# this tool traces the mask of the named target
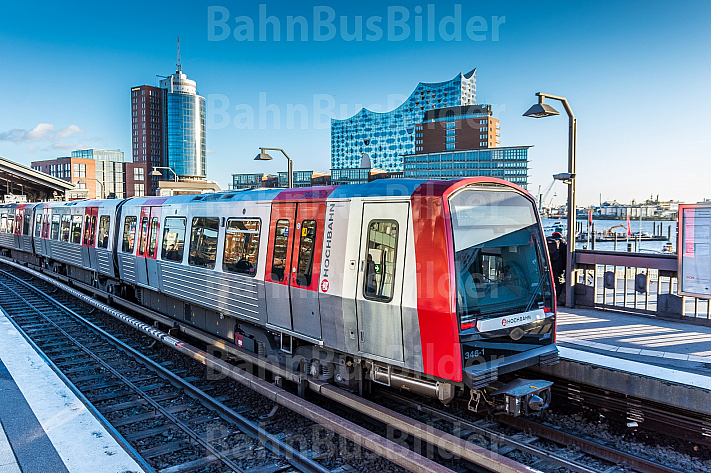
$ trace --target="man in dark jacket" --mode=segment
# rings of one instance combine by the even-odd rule
[[[551,236],[546,239],[551,262],[551,267],[553,275],[556,292],[559,301],[563,301],[565,298],[564,294],[565,284],[565,274],[567,255],[567,243],[562,237],[561,232],[555,231]]]

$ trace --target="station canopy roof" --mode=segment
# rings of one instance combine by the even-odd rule
[[[63,199],[66,192],[74,188],[74,184],[51,176],[31,168],[0,157],[0,197],[7,194],[20,195],[26,195],[28,202],[52,200],[59,198]]]

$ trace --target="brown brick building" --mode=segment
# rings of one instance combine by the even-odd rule
[[[96,161],[93,159],[89,159],[69,157],[62,157],[51,160],[37,161],[31,163],[31,168],[49,175],[75,184],[76,190],[69,191],[70,197],[94,199],[101,198],[101,185],[94,180],[96,175]]]
[[[94,149],[74,150],[71,157],[62,157],[50,160],[36,161],[31,163],[31,167],[36,170],[75,184],[76,188],[69,192],[69,198],[123,198],[146,195],[146,165],[142,163],[132,163],[124,162],[123,152]]]
[[[415,154],[459,150],[469,150],[495,148],[499,145],[499,119],[492,118],[491,105],[467,105],[430,110],[425,112],[423,123],[415,126]]]
[[[146,85],[131,88],[132,142],[132,158],[134,165],[143,164],[143,177],[144,195],[156,195],[159,185],[159,181],[163,179],[159,176],[150,176],[153,167],[166,166],[168,153],[167,120],[167,89]],[[140,176],[137,170],[135,176],[132,171],[139,168],[134,168],[127,172],[127,182],[131,173],[132,185],[126,185],[132,188],[139,183],[135,180]]]

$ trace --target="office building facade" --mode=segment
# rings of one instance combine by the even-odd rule
[[[159,176],[150,176],[150,168],[167,165],[168,148],[167,125],[167,90],[156,87],[144,85],[131,89],[132,137],[132,155],[134,163],[142,164],[144,169],[148,169],[149,173],[144,173],[143,187],[145,195],[155,195],[158,188]]]
[[[205,114],[205,98],[197,94],[196,82],[187,78],[179,63],[176,72],[160,82],[161,88],[166,91],[167,103],[167,131],[168,139],[167,166],[174,170],[180,178],[195,179],[206,179]]]
[[[403,170],[403,155],[415,153],[415,127],[423,122],[426,112],[433,109],[466,105],[474,105],[476,100],[476,69],[465,74],[461,73],[451,80],[438,83],[420,83],[405,102],[390,112],[382,113],[371,111],[363,108],[356,115],[343,120],[331,119],[331,170],[358,168],[363,153],[369,153],[373,168],[381,169],[390,172]]]
[[[76,188],[74,195],[84,198],[123,198],[127,195],[125,191],[125,170],[124,153],[118,150],[85,149],[72,151],[70,157],[60,157],[52,160],[36,161],[31,163],[32,168],[50,175],[75,184]]]
[[[465,150],[494,148],[499,145],[500,129],[499,121],[492,116],[491,105],[469,105],[436,109],[425,112],[423,123],[415,126],[415,153],[427,153],[458,150]]]
[[[450,179],[483,176],[500,178],[526,188],[528,175],[528,150],[531,146],[520,146],[518,147],[501,147],[490,149],[481,149],[461,151],[450,151],[409,155],[404,157],[404,177],[422,179]]]
[[[197,180],[206,179],[205,108],[205,98],[197,94],[196,82],[190,79],[183,73],[178,49],[178,60],[175,73],[160,81],[160,87],[144,85],[131,88],[132,134],[132,154],[134,163],[142,163],[145,170],[143,184],[146,195],[157,195],[160,180],[174,180],[174,175],[170,170],[160,169],[161,176],[151,176],[154,167],[167,167],[173,170],[180,179]]]

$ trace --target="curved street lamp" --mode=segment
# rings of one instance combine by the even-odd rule
[[[264,152],[267,150],[274,151],[278,151],[282,153],[286,157],[288,161],[288,188],[294,188],[293,177],[293,163],[290,157],[285,153],[283,149],[277,148],[268,148],[260,147],[260,153],[253,159],[260,161],[267,161],[273,159],[271,155]]]
[[[535,94],[538,98],[538,103],[534,105],[522,116],[536,118],[541,118],[558,115],[560,113],[544,102],[546,98],[560,101],[563,105],[569,118],[568,172],[564,174],[559,174],[553,177],[560,180],[568,185],[567,247],[568,249],[566,261],[566,281],[565,288],[566,300],[565,307],[574,307],[573,292],[574,279],[572,275],[574,265],[575,247],[575,227],[576,217],[575,194],[576,160],[576,145],[577,123],[567,98],[539,92]]]
[[[153,167],[153,169],[149,176],[162,176],[162,173],[157,170],[160,169],[165,169],[171,171],[174,175],[174,181],[178,183],[178,176],[177,174],[172,168],[163,166],[159,166],[157,167]]]
[[[78,181],[77,180],[77,184],[82,184],[86,185],[86,180],[89,180],[97,182],[100,185],[101,189],[101,199],[104,199],[105,194],[104,189],[104,183],[101,181],[95,178],[85,177]]]

